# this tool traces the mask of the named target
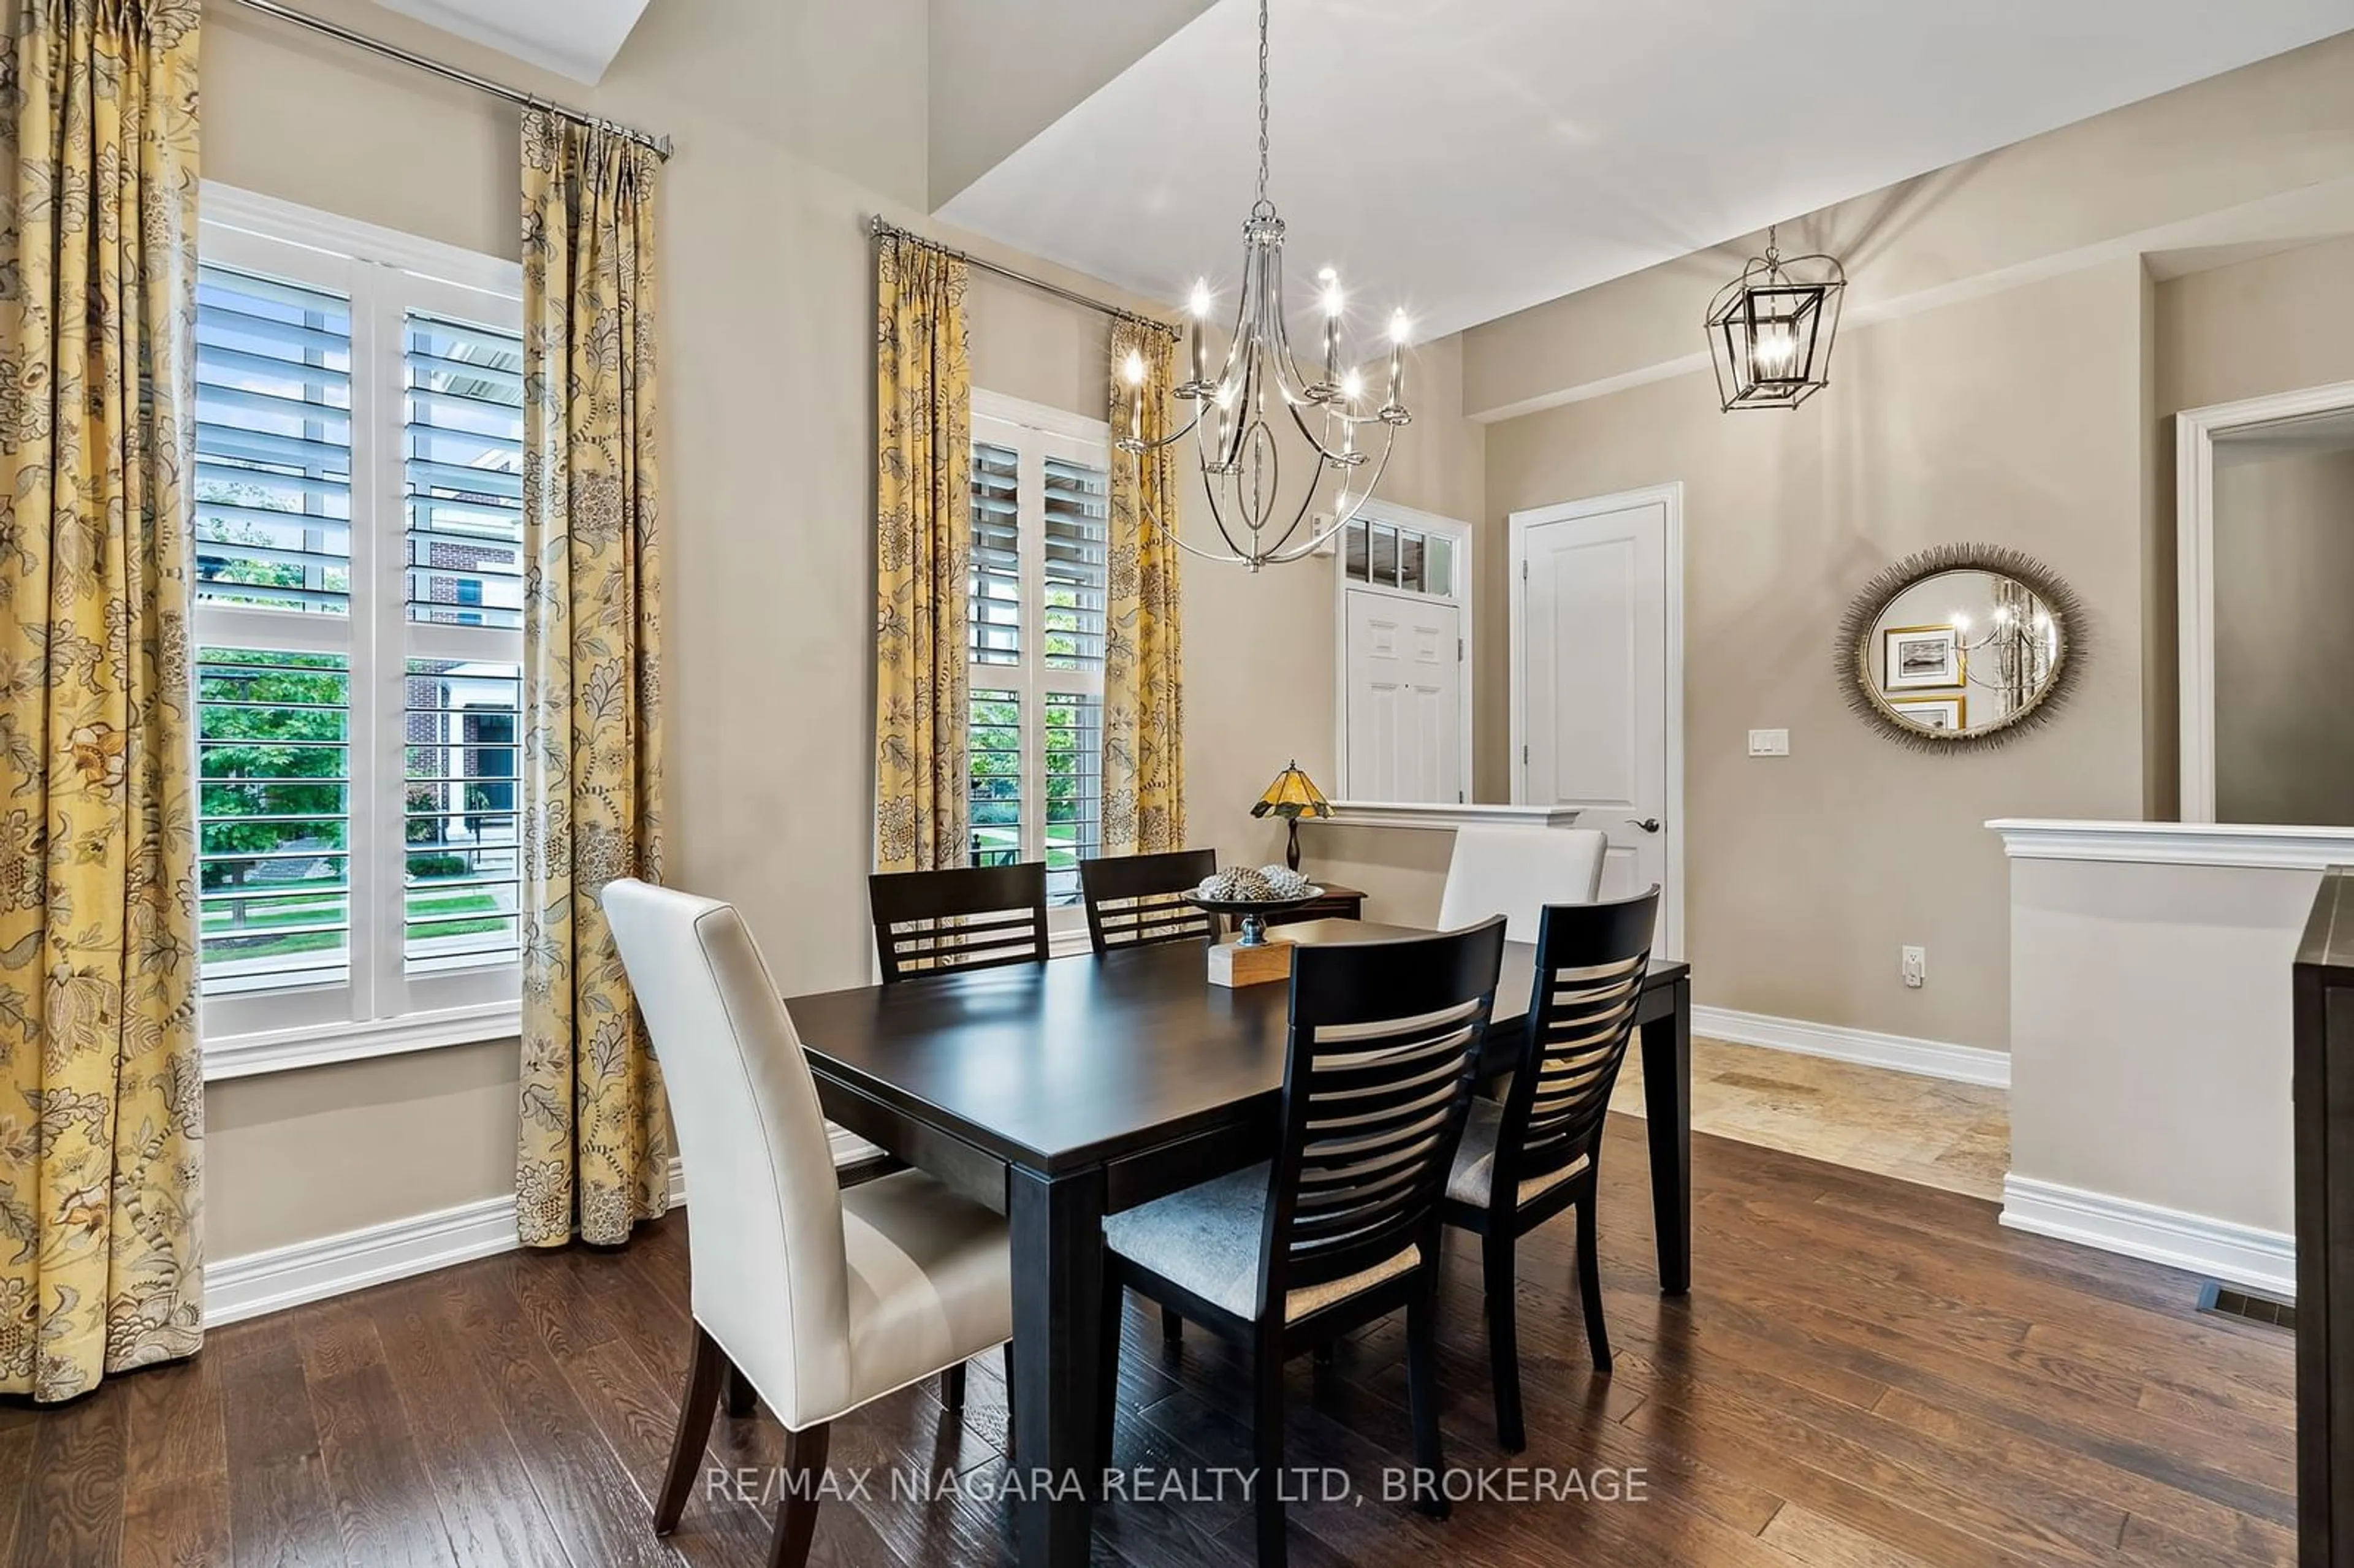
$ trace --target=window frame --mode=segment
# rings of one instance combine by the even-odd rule
[[[1044,861],[1046,852],[1045,715],[1048,698],[1058,695],[1092,696],[1097,703],[1098,736],[1105,682],[1101,662],[1091,669],[1052,668],[1045,663],[1045,588],[1044,467],[1049,457],[1086,463],[1103,471],[1107,480],[1107,514],[1113,453],[1108,421],[976,388],[970,400],[970,444],[988,442],[1015,450],[1021,657],[1013,663],[972,662],[968,643],[969,689],[1013,691],[1019,703],[1021,742],[1022,861]],[[1049,935],[1055,951],[1073,950],[1087,940],[1084,902],[1077,899],[1048,906]],[[1100,848],[1101,798],[1097,781],[1097,840]],[[1107,589],[1108,594],[1108,541],[1107,537]]]
[[[330,291],[349,299],[352,325],[350,605],[345,617],[198,602],[192,619],[192,646],[341,654],[348,665],[350,956],[345,983],[302,985],[201,999],[199,1024],[207,1081],[519,1035],[521,961],[411,975],[405,960],[408,665],[418,659],[524,664],[521,630],[409,620],[404,355],[408,314],[433,313],[522,331],[520,264],[207,181],[201,187],[198,256],[200,262]]]

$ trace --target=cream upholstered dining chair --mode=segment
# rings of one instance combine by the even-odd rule
[[[662,1069],[689,1185],[693,1352],[670,1464],[654,1517],[658,1534],[675,1529],[701,1463],[722,1384],[741,1379],[790,1434],[770,1563],[798,1568],[809,1552],[832,1421],[877,1398],[1011,1340],[1012,1270],[1003,1220],[918,1171],[902,1171],[848,1189],[838,1186],[812,1076],[780,994],[747,928],[733,906],[625,878],[609,885],[601,899]]]
[[[1468,825],[1458,828],[1441,900],[1438,925],[1444,930],[1460,929],[1499,913],[1506,916],[1509,941],[1533,944],[1538,938],[1542,912],[1547,905],[1591,903],[1598,896],[1608,840],[1604,832],[1588,829]]]

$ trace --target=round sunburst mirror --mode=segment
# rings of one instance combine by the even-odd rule
[[[2083,657],[2082,612],[2074,594],[2041,561],[2003,546],[1953,544],[1904,557],[1878,575],[1857,595],[1841,622],[1835,652],[1847,702],[1859,715],[1903,744],[1927,749],[1999,744],[2050,718],[2074,680]]]

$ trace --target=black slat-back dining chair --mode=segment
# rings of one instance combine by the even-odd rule
[[[1045,961],[1049,953],[1044,863],[1030,862],[1009,865],[874,874],[870,877],[870,901],[883,981],[887,984],[935,971],[961,970]]]
[[[1407,1313],[1408,1387],[1416,1466],[1434,1477],[1440,1467],[1433,1321],[1438,1279],[1439,1205],[1465,1118],[1500,965],[1505,921],[1500,916],[1461,932],[1391,941],[1302,946],[1295,949],[1280,1136],[1275,1159],[1108,1217],[1098,1452],[1109,1455],[1123,1287],[1131,1287],[1253,1353],[1258,1563],[1279,1568],[1286,1556],[1284,1513],[1277,1478],[1283,1468],[1284,1362],[1402,1307]],[[1444,1517],[1445,1496],[1431,1487],[1416,1499],[1425,1512]]]
[[[1112,856],[1080,861],[1079,874],[1092,946],[1097,954],[1119,948],[1191,940],[1214,940],[1218,933],[1216,916],[1187,902],[1186,895],[1217,870],[1215,850],[1199,849],[1156,853]]]
[[[1657,886],[1637,897],[1614,903],[1548,906],[1543,909],[1525,1045],[1502,1101],[1474,1099],[1447,1187],[1446,1222],[1480,1234],[1499,1440],[1509,1452],[1525,1447],[1516,1339],[1515,1250],[1518,1238],[1574,1205],[1577,1212],[1577,1271],[1590,1349],[1596,1370],[1607,1373],[1612,1366],[1598,1274],[1596,1202],[1598,1162],[1608,1102],[1633,1034],[1661,896]]]

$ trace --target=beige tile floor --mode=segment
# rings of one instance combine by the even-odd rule
[[[2007,1096],[2003,1089],[1965,1085],[1783,1052],[1694,1038],[1692,1071],[1692,1126],[1696,1130],[1990,1200],[1999,1200],[2009,1158]],[[1613,1097],[1613,1108],[1639,1116],[1643,1107],[1639,1054],[1631,1051]]]

